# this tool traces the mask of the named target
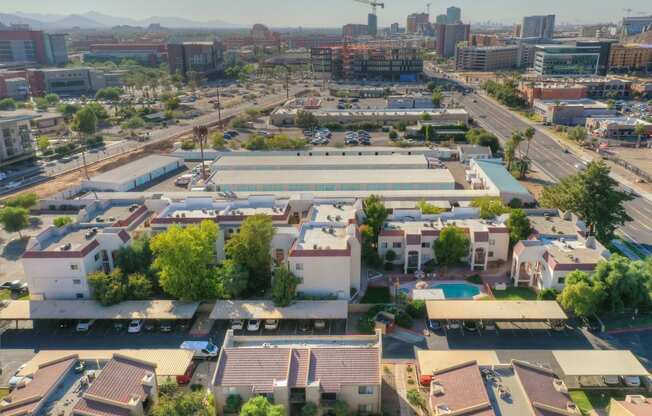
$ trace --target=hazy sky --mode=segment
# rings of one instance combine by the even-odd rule
[[[368,6],[349,0],[145,0],[3,0],[0,4],[0,12],[11,13],[16,12],[65,14],[82,13],[92,10],[107,14],[137,18],[144,18],[152,16],[173,16],[205,21],[216,19],[245,24],[261,22],[271,26],[299,26],[314,27],[339,26],[344,23],[365,23]],[[623,8],[631,8],[635,12],[652,14],[650,0],[458,0],[452,2],[435,2],[431,0],[386,0],[386,9],[379,12],[379,25],[386,26],[395,21],[404,25],[406,15],[412,12],[425,11],[426,3],[431,2],[431,15],[442,14],[447,6],[454,5],[462,8],[464,21],[488,21],[514,22],[527,14],[557,14],[557,22],[591,22],[620,20],[625,13]]]

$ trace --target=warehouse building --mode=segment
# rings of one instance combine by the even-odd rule
[[[172,172],[179,170],[184,164],[183,160],[175,157],[156,155],[150,155],[95,176],[87,180],[82,183],[82,188],[86,190],[105,191],[129,191],[143,185]]]

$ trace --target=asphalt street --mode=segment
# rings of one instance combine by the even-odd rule
[[[457,95],[455,100],[468,111],[470,115],[480,126],[497,135],[502,142],[506,142],[511,136],[514,131],[527,129],[530,125],[511,112],[492,101],[478,94],[465,95]],[[583,162],[571,153],[565,153],[560,145],[552,137],[537,128],[536,134],[530,145],[529,156],[537,166],[548,176],[556,180],[578,172],[577,166]],[[627,213],[634,219],[620,228],[623,234],[638,244],[643,251],[652,254],[652,204],[640,196],[626,204]]]

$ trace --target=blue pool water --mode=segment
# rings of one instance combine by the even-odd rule
[[[480,293],[480,291],[477,286],[465,283],[442,283],[433,286],[433,288],[443,289],[442,290],[446,299],[459,299],[472,298]]]

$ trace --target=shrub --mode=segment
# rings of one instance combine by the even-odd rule
[[[301,416],[317,416],[319,412],[319,408],[316,404],[312,402],[307,402],[301,409]]]
[[[389,138],[392,139],[397,139],[398,137],[398,132],[395,130],[391,130],[389,133]]]
[[[426,314],[426,305],[425,301],[421,300],[414,300],[409,302],[406,307],[406,311],[412,318],[417,319],[425,318]]]
[[[360,333],[367,334],[373,333],[375,326],[375,324],[373,318],[374,317],[364,316],[360,317],[357,324],[357,328]]]
[[[425,409],[425,400],[417,389],[410,389],[409,391],[408,389],[406,396],[408,400],[409,403],[418,408]]]
[[[475,275],[469,276],[465,279],[469,282],[475,284],[483,284],[483,281],[480,275],[476,274]]]
[[[73,218],[66,216],[62,216],[54,219],[53,224],[58,228],[62,228],[69,224],[73,223]]]
[[[232,394],[227,397],[227,399],[225,403],[224,412],[227,413],[238,413],[240,409],[242,403],[242,399],[240,395],[236,394]]]
[[[398,326],[405,328],[411,328],[413,324],[413,320],[411,316],[407,313],[403,311],[397,311],[399,312],[395,314],[395,321]]]
[[[548,288],[541,290],[537,295],[537,299],[540,300],[556,300],[559,293],[556,289],[552,288]]]
[[[194,141],[190,139],[185,139],[187,140],[182,141],[181,148],[183,150],[191,150],[195,149],[195,145]]]

